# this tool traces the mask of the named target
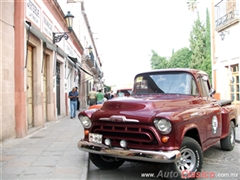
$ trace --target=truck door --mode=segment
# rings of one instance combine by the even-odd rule
[[[214,98],[210,96],[210,88],[211,90],[210,84],[208,80],[207,76],[202,76],[202,77],[198,79],[201,87],[199,88],[201,89],[203,98],[205,102],[204,106],[206,114],[204,118],[205,118],[205,122],[207,123],[206,134],[206,145],[209,146],[219,141],[221,134],[222,128],[221,109],[217,102]]]

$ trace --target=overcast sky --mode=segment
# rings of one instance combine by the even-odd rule
[[[187,5],[185,0],[84,0],[85,11],[87,15],[100,57],[104,74],[105,84],[110,86],[114,85],[119,86],[125,86],[130,83],[132,83],[135,75],[140,72],[150,70],[151,51],[154,50],[161,56],[165,56],[170,57],[173,49],[176,51],[184,47],[189,47],[189,40],[190,32],[192,28],[192,24],[196,15],[192,11],[188,10]],[[201,0],[198,6],[201,20],[205,22],[206,7],[210,8],[210,0]]]

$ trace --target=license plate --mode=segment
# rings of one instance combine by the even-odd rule
[[[89,133],[89,142],[92,142],[101,144],[102,142],[102,135],[100,134],[93,133]]]

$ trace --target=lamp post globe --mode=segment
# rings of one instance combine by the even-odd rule
[[[66,21],[69,31],[72,31],[73,24],[73,20],[74,16],[69,12],[71,11],[68,11],[67,15],[64,17]]]

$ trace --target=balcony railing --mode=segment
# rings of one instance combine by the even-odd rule
[[[216,28],[220,28],[219,27],[224,25],[228,23],[229,22],[233,21],[237,18],[239,18],[239,12],[238,10],[234,10],[225,15],[215,21],[216,23]]]
[[[86,56],[86,63],[90,68],[94,67],[94,66],[95,62],[94,64],[95,59],[94,61],[94,56],[92,52],[90,52],[89,55]]]
[[[220,1],[220,2],[215,5],[215,18],[216,16],[215,23],[215,30],[219,32],[220,32],[225,29],[233,25],[234,24],[238,23],[240,19],[239,12],[239,7],[240,3],[236,0],[227,1],[223,0]]]
[[[96,62],[93,67],[91,69],[94,74],[97,74],[97,70],[98,68],[96,64]]]

